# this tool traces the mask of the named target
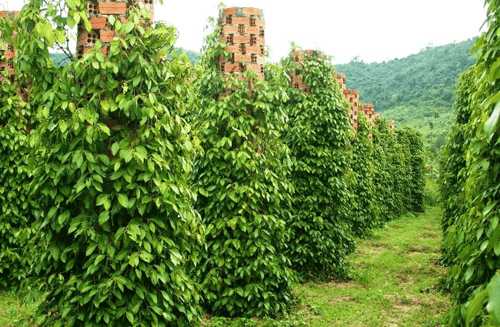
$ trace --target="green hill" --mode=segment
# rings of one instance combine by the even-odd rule
[[[365,63],[356,59],[346,64],[336,65],[337,72],[345,73],[348,89],[360,89],[360,100],[365,103],[373,103],[376,109],[383,117],[396,120],[396,127],[409,126],[422,131],[428,147],[435,153],[444,142],[452,119],[451,111],[454,100],[455,85],[459,75],[475,62],[474,57],[469,52],[475,42],[476,38],[457,43],[441,46],[424,48],[419,53],[400,59],[396,59],[380,63]]]
[[[59,66],[66,65],[70,60],[66,54],[62,53],[51,53],[50,56],[56,66]],[[202,55],[198,53],[190,50],[186,50],[182,48],[175,48],[182,51],[186,54],[187,57],[193,64],[199,61]]]

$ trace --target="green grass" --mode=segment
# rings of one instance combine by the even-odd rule
[[[16,294],[12,293],[0,292],[0,326],[4,327],[8,327],[15,326],[15,322],[19,320],[28,316],[36,310],[36,305],[28,306],[21,306],[19,302],[19,298]]]
[[[290,314],[280,319],[246,319],[232,320],[218,317],[206,318],[201,325],[206,327],[273,326],[290,327],[309,326],[439,326],[440,317],[449,307],[447,295],[439,292],[438,281],[446,275],[446,269],[435,264],[440,255],[441,231],[439,225],[442,210],[437,207],[429,207],[425,213],[418,216],[407,216],[399,220],[388,223],[383,229],[376,230],[371,238],[358,241],[357,253],[350,256],[354,278],[348,282],[310,283],[297,285],[295,293],[300,301]],[[16,294],[0,293],[0,326],[13,326],[13,322],[29,315],[35,307],[20,307]]]
[[[399,220],[388,223],[383,229],[376,230],[371,238],[358,241],[357,253],[349,257],[353,267],[353,279],[349,282],[309,283],[298,285],[295,292],[300,301],[288,316],[277,320],[266,319],[262,320],[248,319],[231,320],[217,317],[205,320],[203,326],[209,327],[270,326],[426,326],[440,326],[441,315],[449,308],[449,297],[439,291],[439,281],[446,276],[446,269],[435,264],[440,255],[440,247],[442,235],[439,225],[442,210],[437,207],[429,207],[425,213],[418,216],[410,215]]]
[[[359,241],[357,254],[351,256],[354,278],[351,282],[320,284],[308,283],[298,287],[297,292],[302,301],[301,307],[308,326],[439,326],[440,315],[448,309],[448,296],[439,292],[439,279],[445,277],[446,269],[435,264],[440,255],[441,231],[439,225],[441,213],[439,207],[428,208],[426,213],[417,217],[409,216],[387,224],[386,228],[376,231],[370,239]]]

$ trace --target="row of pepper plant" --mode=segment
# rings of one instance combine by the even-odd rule
[[[265,81],[249,70],[238,76],[221,76],[217,58],[230,56],[219,36],[218,22],[212,19],[214,30],[208,37],[201,62],[194,66],[175,50],[176,28],[159,23],[148,23],[148,13],[140,8],[129,10],[126,22],[109,18],[118,35],[111,43],[106,57],[100,50],[99,42],[81,58],[59,68],[51,61],[48,49],[68,44],[67,28],[91,29],[84,0],[31,0],[16,19],[0,18],[0,38],[15,46],[15,82],[3,81],[0,102],[1,209],[0,216],[0,286],[23,293],[26,301],[39,301],[38,310],[23,322],[41,326],[189,326],[200,320],[203,313],[225,316],[277,316],[289,310],[294,301],[293,286],[297,281],[349,279],[347,255],[355,250],[355,237],[366,237],[376,227],[407,212],[422,210],[423,169],[421,136],[410,130],[391,131],[383,119],[371,127],[361,114],[357,136],[349,123],[349,106],[333,76],[334,69],[328,56],[306,56],[299,65],[288,57],[279,64],[267,64]],[[298,71],[311,92],[291,88],[289,71]],[[27,99],[19,95],[20,90],[29,94]]]
[[[455,118],[450,137],[445,147],[441,165],[441,193],[444,206],[442,225],[444,234],[442,263],[450,267],[445,286],[451,293],[451,308],[444,318],[444,323],[449,326],[500,326],[500,196],[500,98],[499,71],[500,61],[498,54],[500,47],[500,0],[486,0],[487,12],[487,31],[478,38],[473,49],[477,57],[477,63],[461,75],[457,87],[455,109]]]

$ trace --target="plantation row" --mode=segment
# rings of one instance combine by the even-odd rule
[[[489,30],[477,40],[473,49],[477,54],[477,63],[461,75],[456,96],[455,111],[456,115],[449,140],[444,149],[444,156],[441,166],[441,190],[444,206],[442,225],[444,235],[442,263],[450,267],[446,285],[451,292],[452,307],[445,319],[450,326],[475,326],[500,326],[500,320],[500,233],[500,174],[500,104],[499,61],[498,52],[500,48],[500,29],[499,18],[500,0],[485,0],[488,5],[488,16]]]
[[[385,120],[377,120],[372,127],[361,113],[356,136],[350,123],[348,102],[344,99],[327,56],[307,56],[297,64],[290,55],[278,65],[266,64],[264,82],[251,69],[238,76],[220,76],[218,56],[229,57],[217,26],[209,37],[200,65],[194,66],[171,50],[176,42],[175,28],[160,24],[145,29],[137,11],[129,10],[127,23],[113,22],[119,37],[111,41],[107,58],[100,50],[92,50],[65,67],[54,67],[47,51],[57,42],[65,43],[65,29],[87,19],[83,1],[73,0],[63,7],[71,21],[64,19],[59,7],[42,8],[42,1],[30,1],[14,22],[0,18],[0,36],[15,46],[16,82],[4,81],[0,86],[0,166],[0,286],[26,293],[26,301],[41,300],[31,323],[43,326],[140,326],[191,325],[204,313],[227,316],[275,316],[287,310],[294,300],[293,285],[296,281],[344,279],[350,277],[346,256],[355,250],[355,237],[367,237],[372,229],[407,212],[423,212],[423,143],[420,135],[411,129],[391,130]],[[311,93],[292,88],[288,72],[297,71]],[[30,94],[25,101],[19,94],[22,89]]]

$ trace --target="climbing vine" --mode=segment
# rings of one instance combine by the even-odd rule
[[[226,44],[218,39],[219,31],[217,27],[207,38],[207,44],[195,86],[199,99],[199,112],[191,117],[205,153],[195,160],[196,174],[194,178],[200,193],[196,206],[206,227],[206,249],[193,273],[201,284],[204,292],[205,308],[211,314],[231,316],[274,316],[287,309],[292,300],[292,284],[294,280],[289,261],[284,252],[286,236],[285,219],[289,213],[292,187],[288,180],[288,174],[290,162],[288,150],[280,141],[280,131],[284,128],[285,120],[283,105],[286,95],[274,84],[258,79],[253,71],[247,71],[238,76],[228,75],[222,77],[218,70],[218,57],[231,55],[224,50]]]
[[[185,110],[183,100],[188,94],[189,64],[178,57],[169,57],[169,52],[176,40],[175,29],[164,25],[146,26],[142,20],[143,11],[129,9],[126,22],[110,19],[119,36],[112,41],[107,57],[100,50],[89,50],[82,59],[60,68],[51,65],[47,49],[50,44],[40,43],[42,32],[46,43],[58,35],[43,15],[42,2],[32,1],[21,14],[18,28],[28,30],[15,44],[30,64],[19,63],[25,74],[34,74],[32,89],[36,96],[31,101],[38,108],[37,115],[40,123],[30,137],[34,161],[32,187],[41,210],[34,222],[36,237],[49,246],[42,250],[34,268],[36,275],[30,282],[33,291],[28,298],[44,295],[32,322],[44,326],[124,326],[188,325],[199,318],[199,291],[187,274],[185,265],[196,258],[203,238],[199,216],[192,208],[196,197],[189,187],[188,178],[196,145],[189,136],[190,126],[179,116]],[[70,16],[88,22],[84,8],[86,2],[67,1]],[[39,59],[28,58],[35,43],[40,49]],[[102,47],[98,40],[96,49]]]
[[[499,71],[500,61],[496,53],[500,47],[499,24],[499,14],[500,0],[488,0],[484,2],[488,5],[487,17],[488,31],[477,40],[473,50],[477,52],[477,64],[462,76],[457,97],[458,112],[453,137],[448,144],[446,153],[447,175],[443,179],[443,194],[450,201],[442,221],[445,229],[445,255],[450,267],[448,281],[451,292],[452,308],[446,316],[446,323],[451,326],[464,325],[479,326],[485,323],[497,323],[500,315],[500,298],[497,291],[490,285],[498,285],[498,279],[495,273],[500,267],[500,227],[499,223],[500,201],[498,195],[500,184],[500,101]],[[448,175],[458,171],[458,179],[454,180]],[[465,140],[465,147],[461,148],[458,143]],[[459,203],[460,199],[465,199],[465,207]],[[457,152],[452,154],[453,149],[458,147]],[[458,190],[456,197],[451,193]]]
[[[286,108],[289,119],[289,128],[284,135],[283,140],[290,148],[293,161],[291,180],[295,188],[293,200],[293,214],[287,221],[289,239],[287,253],[295,269],[305,278],[327,280],[347,278],[348,268],[346,256],[354,250],[355,244],[348,222],[348,207],[351,194],[345,179],[350,163],[350,140],[354,135],[349,120],[348,107],[333,75],[334,68],[329,62],[329,58],[317,52],[310,55],[304,53],[299,56],[303,61],[298,62],[293,49],[289,56],[281,62],[286,72],[294,72],[308,87],[308,91],[295,88],[289,83],[286,89],[290,99]]]

